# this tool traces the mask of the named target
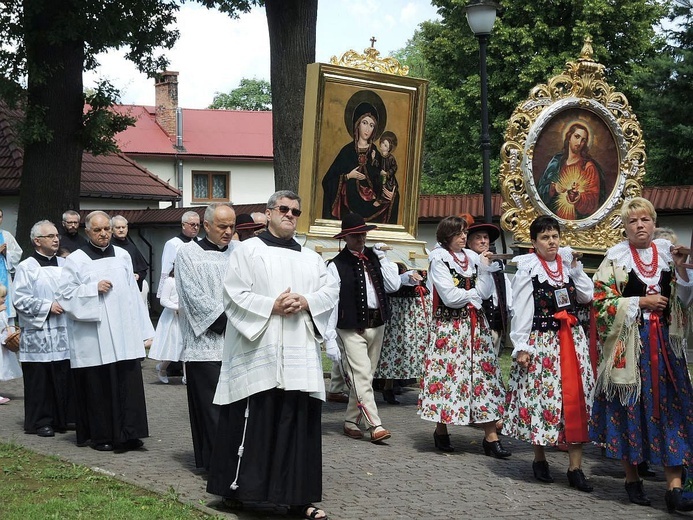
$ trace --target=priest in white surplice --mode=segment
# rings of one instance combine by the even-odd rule
[[[145,357],[144,341],[153,337],[154,331],[135,279],[131,259],[127,252],[110,244],[112,234],[109,216],[101,211],[95,211],[86,216],[85,222],[88,244],[69,255],[63,268],[57,300],[68,316],[68,335],[70,343],[70,358],[74,376],[77,402],[77,443],[101,451],[137,449],[143,445],[141,438],[149,436],[140,360]]]
[[[160,298],[164,282],[173,268],[177,253],[180,247],[184,244],[195,240],[200,230],[200,217],[195,211],[186,211],[181,218],[181,233],[166,242],[162,254],[160,278],[157,291],[157,298]]]
[[[180,321],[184,347],[182,356],[186,369],[188,405],[196,467],[208,469],[219,416],[219,406],[213,404],[214,393],[219,378],[227,319],[224,312],[223,299],[223,282],[232,249],[236,243],[231,243],[235,230],[236,214],[229,203],[213,203],[206,208],[203,223],[206,235],[203,239],[182,245],[178,251],[175,264],[175,278],[180,307]]]
[[[15,277],[15,305],[20,326],[22,330],[19,355],[24,376],[24,408],[25,412],[24,427],[25,433],[36,434],[41,437],[53,437],[56,431],[63,432],[75,421],[74,394],[70,369],[70,355],[67,331],[67,319],[60,304],[55,300],[64,259],[56,256],[60,242],[60,236],[54,224],[46,219],[35,223],[30,232],[30,237],[35,249],[34,253],[18,265]]]
[[[271,196],[267,206],[268,230],[237,245],[232,255],[224,284],[224,303],[228,320],[221,374],[214,402],[222,405],[207,489],[211,493],[233,500],[290,505],[303,517],[323,518],[326,514],[311,504],[322,499],[321,410],[325,395],[321,358],[321,344],[330,314],[337,302],[339,289],[335,280],[329,277],[323,259],[313,251],[302,247],[293,239],[297,219],[301,214],[299,197],[291,191],[280,191]]]

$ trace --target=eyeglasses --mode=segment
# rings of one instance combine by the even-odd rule
[[[185,222],[183,223],[193,228],[198,228],[200,227],[200,223],[195,223]]]
[[[279,205],[281,206],[278,206],[267,208],[271,210],[275,209],[279,211],[279,212],[283,214],[288,214],[290,211],[295,217],[300,217],[302,213],[302,210],[294,208],[290,208],[290,207],[283,205]]]
[[[47,238],[52,240],[57,238],[60,236],[57,234],[49,234],[47,235],[42,235],[34,237],[36,238]]]

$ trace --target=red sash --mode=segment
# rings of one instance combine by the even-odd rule
[[[572,326],[576,325],[578,321],[576,317],[563,310],[553,315],[560,323],[559,333],[560,355],[560,362],[562,378],[562,398],[565,436],[568,443],[588,442],[588,420],[586,403],[581,375],[581,368],[578,363],[572,331]]]
[[[660,315],[652,311],[650,315],[649,344],[650,354],[651,375],[653,398],[653,416],[656,420],[660,418],[660,403],[659,380],[659,358],[658,345],[661,345],[662,356],[664,360],[668,376],[675,386],[675,382],[663,338],[660,319]]]

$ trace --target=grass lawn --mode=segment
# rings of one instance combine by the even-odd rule
[[[175,492],[171,489],[167,495],[162,496],[98,473],[86,467],[63,461],[55,457],[39,455],[18,445],[0,443],[0,517],[4,520],[87,519],[159,520],[164,519],[199,519],[211,517],[201,511],[177,501]]]

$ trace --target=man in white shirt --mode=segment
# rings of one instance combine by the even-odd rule
[[[327,514],[312,503],[322,500],[322,476],[321,409],[325,394],[321,360],[321,343],[339,292],[336,281],[328,275],[322,258],[313,251],[302,247],[294,239],[297,218],[301,215],[300,198],[291,191],[278,191],[269,198],[266,211],[269,222],[267,230],[238,244],[231,256],[224,284],[224,302],[228,319],[221,373],[214,401],[221,409],[207,491],[237,502],[264,502],[287,505],[303,518],[325,519]]]
[[[188,405],[196,467],[208,469],[219,416],[219,407],[212,403],[219,378],[227,319],[223,303],[223,282],[230,256],[236,242],[230,243],[235,231],[236,215],[230,203],[212,203],[205,209],[204,219],[205,237],[200,240],[192,240],[179,248],[175,264],[176,289],[179,299],[181,332],[184,345],[182,359],[185,363],[186,373]]]
[[[81,446],[89,445],[97,451],[123,451],[140,448],[144,443],[139,439],[148,436],[146,407],[140,360],[145,357],[144,342],[153,337],[154,331],[135,279],[130,255],[126,251],[111,244],[112,233],[109,216],[104,211],[92,211],[84,220],[89,243],[68,255],[62,271],[56,300],[68,316],[68,335],[70,347],[70,360],[75,382],[77,443]]]
[[[187,211],[182,215],[181,222],[182,230],[180,234],[167,241],[164,246],[161,262],[161,270],[160,279],[157,291],[157,298],[161,298],[161,292],[164,282],[168,276],[174,264],[178,250],[184,243],[188,243],[196,238],[200,230],[200,217],[195,211]]]
[[[70,424],[74,425],[74,393],[70,369],[70,353],[67,332],[67,319],[60,304],[55,300],[64,260],[56,256],[60,243],[60,235],[51,221],[43,220],[35,223],[30,232],[30,236],[35,248],[34,253],[18,265],[15,277],[15,305],[22,334],[19,355],[24,376],[25,414],[24,427],[25,433],[36,434],[41,437],[53,437],[55,431],[64,432]]]

